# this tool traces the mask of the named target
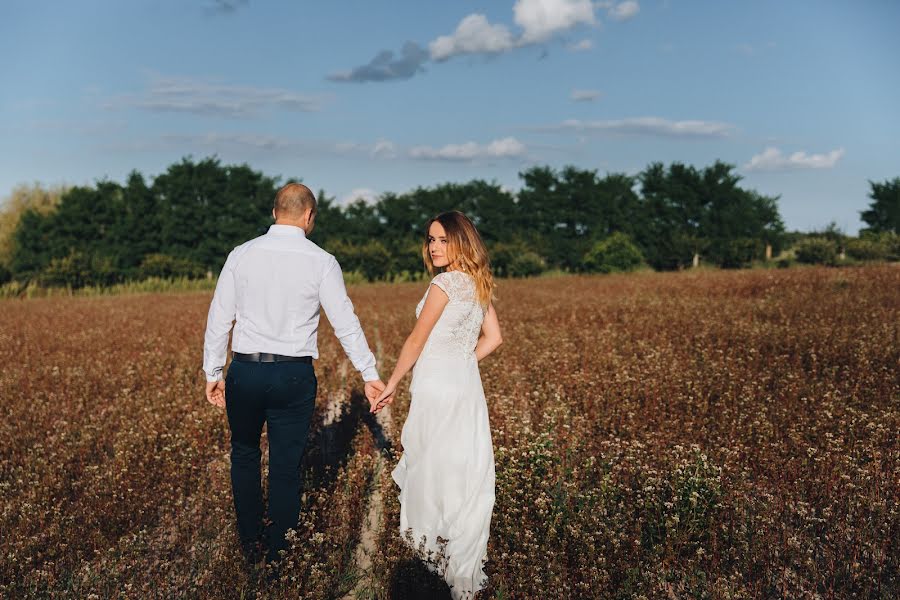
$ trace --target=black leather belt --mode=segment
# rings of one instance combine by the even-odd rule
[[[244,362],[259,362],[263,363],[282,362],[300,362],[312,364],[312,356],[290,356],[268,353],[251,353],[247,354],[243,353],[233,352],[232,355],[233,360]]]

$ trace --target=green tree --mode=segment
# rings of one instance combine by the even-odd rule
[[[276,180],[253,170],[247,165],[223,166],[217,158],[213,157],[196,162],[189,157],[169,167],[166,172],[155,178],[152,188],[158,202],[160,218],[160,251],[165,254],[190,260],[216,272],[220,270],[229,251],[235,246],[264,233],[272,222],[271,211],[276,190]]]
[[[34,208],[26,209],[20,217],[13,235],[13,240],[11,262],[11,270],[17,279],[33,279],[52,259],[50,248],[52,238],[51,216],[42,214]]]
[[[868,226],[868,230],[876,233],[885,232],[891,232],[895,234],[900,234],[900,177],[880,183],[869,181],[871,188],[869,196],[872,200],[869,209],[861,212],[861,218]]]
[[[136,171],[132,171],[129,175],[125,186],[122,191],[121,212],[113,229],[113,243],[119,264],[125,272],[131,274],[135,273],[147,256],[158,252],[161,246],[160,224],[162,219],[157,199],[151,188],[146,183],[143,176]]]
[[[743,266],[761,255],[765,244],[770,243],[777,250],[782,242],[784,227],[777,209],[777,198],[767,197],[740,187],[741,177],[733,172],[734,166],[719,161],[701,170],[675,162],[667,169],[660,163],[653,163],[641,173],[643,221],[637,227],[635,238],[651,266],[660,269],[679,268],[690,264],[695,254],[705,255],[710,262],[725,267]]]
[[[667,171],[662,163],[652,163],[639,176],[641,187],[641,213],[645,216],[642,226],[636,233],[635,238],[649,264],[657,269],[674,269],[689,264],[694,254],[703,252],[706,245],[700,234],[700,226],[703,215],[697,193],[699,176],[694,168],[675,163]]]

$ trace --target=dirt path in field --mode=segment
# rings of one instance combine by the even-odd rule
[[[378,452],[376,463],[374,469],[372,492],[369,497],[367,514],[362,524],[359,541],[354,553],[357,572],[360,576],[355,587],[343,600],[353,600],[373,597],[372,586],[372,557],[377,551],[376,543],[378,530],[382,516],[382,491],[377,479],[382,470],[390,467],[383,450],[390,445],[390,440],[394,438],[391,426],[391,407],[387,406],[374,416],[381,429],[382,436],[375,436],[375,442]],[[375,353],[379,364],[381,364],[382,349],[380,339],[376,328],[375,335]]]
[[[382,491],[378,481],[378,477],[382,470],[390,466],[380,446],[374,470],[373,490],[369,497],[367,514],[362,524],[359,541],[355,551],[356,568],[360,576],[354,589],[344,597],[344,600],[371,598],[372,558],[377,551],[376,543],[378,531],[382,516]],[[385,439],[391,439],[390,426],[390,407],[386,407],[375,416],[383,431]]]

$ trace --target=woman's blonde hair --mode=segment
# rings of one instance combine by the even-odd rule
[[[442,213],[427,222],[422,251],[423,260],[428,271],[433,277],[439,269],[434,266],[430,255],[428,240],[430,227],[435,222],[439,222],[444,229],[448,242],[448,258],[456,269],[467,273],[474,278],[476,286],[476,298],[485,308],[494,298],[495,283],[492,276],[488,254],[484,243],[475,226],[469,218],[461,212],[455,210]]]

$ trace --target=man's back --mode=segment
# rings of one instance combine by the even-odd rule
[[[220,377],[225,358],[228,332],[234,319],[232,351],[244,354],[261,352],[292,356],[308,356],[318,359],[317,334],[321,306],[325,311],[348,356],[366,381],[378,380],[374,356],[369,349],[358,319],[347,296],[340,268],[335,258],[307,239],[303,229],[290,225],[273,224],[266,234],[238,246],[230,253],[221,273],[208,318],[204,356],[204,369],[210,382]]]
[[[236,320],[232,342],[232,350],[244,353],[269,352],[290,355],[308,355],[317,358],[316,335],[319,319],[319,290],[328,269],[336,268],[334,258],[306,238],[301,228],[274,224],[271,231],[234,249],[232,273],[236,292]]]

